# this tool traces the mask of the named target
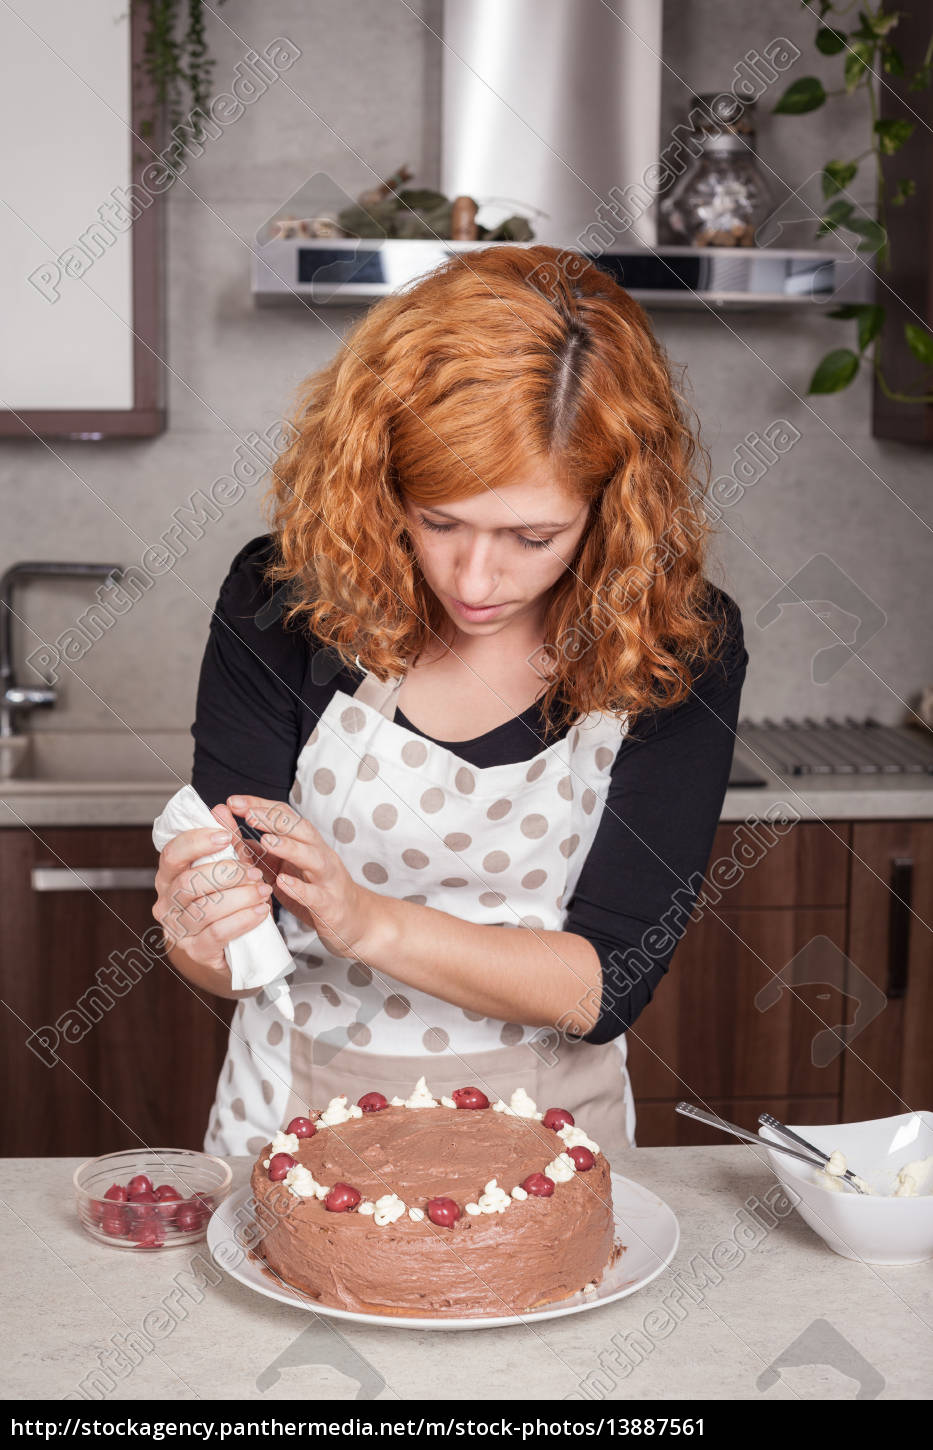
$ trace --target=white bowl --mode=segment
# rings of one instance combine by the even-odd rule
[[[912,1264],[933,1258],[933,1174],[921,1188],[921,1196],[910,1198],[890,1197],[897,1172],[909,1163],[933,1155],[933,1113],[926,1111],[861,1122],[821,1125],[786,1125],[828,1154],[837,1148],[846,1156],[848,1168],[870,1184],[872,1195],[860,1195],[847,1189],[833,1191],[821,1186],[818,1170],[768,1148],[772,1168],[804,1220],[835,1252],[850,1259],[879,1264]],[[782,1142],[780,1135],[763,1125],[758,1132],[764,1142]]]

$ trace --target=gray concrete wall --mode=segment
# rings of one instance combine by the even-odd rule
[[[353,314],[343,308],[255,310],[249,292],[250,246],[261,223],[316,172],[330,172],[351,195],[406,159],[426,185],[436,182],[438,113],[437,0],[354,0],[337,7],[314,0],[279,0],[261,7],[230,0],[209,24],[219,90],[247,49],[283,35],[302,49],[301,59],[190,165],[168,199],[168,296],[169,432],[152,442],[96,444],[0,442],[3,527],[0,565],[33,556],[139,560],[193,493],[229,471],[244,436],[274,426],[300,379],[330,357]],[[839,397],[814,402],[802,396],[816,358],[843,339],[838,324],[799,314],[658,314],[655,325],[676,364],[683,365],[717,476],[728,473],[744,437],[784,418],[802,435],[796,445],[723,517],[713,571],[744,607],[752,663],[745,714],[867,713],[897,721],[908,698],[933,676],[923,587],[928,565],[929,461],[922,451],[871,440],[867,379]],[[233,553],[262,526],[255,491],[229,510],[61,682],[62,705],[37,723],[43,728],[185,729],[192,717],[197,670],[217,589]],[[812,72],[810,17],[786,0],[667,0],[663,132],[676,120],[693,91],[728,86],[734,63],[778,34],[788,35],[805,53],[790,75]],[[811,611],[796,605],[763,629],[755,617],[777,590],[820,553],[835,562],[813,576],[844,609],[839,570],[850,576],[885,621],[863,650],[822,685],[812,679],[811,660],[834,637]],[[863,149],[862,116],[842,103],[806,119],[771,117],[764,103],[760,139],[763,159],[782,185],[796,186],[829,157]],[[70,584],[30,587],[20,596],[36,637],[56,639],[88,605],[87,589]]]

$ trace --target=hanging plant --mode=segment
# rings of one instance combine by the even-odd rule
[[[205,35],[205,0],[131,0],[145,15],[144,47],[141,68],[151,87],[153,113],[142,121],[141,132],[146,140],[156,137],[162,120],[171,134],[183,123],[188,131],[188,140],[202,141],[204,135],[202,117],[211,100],[211,81],[214,63],[209,53]],[[186,144],[174,136],[164,154],[169,163],[180,158]],[[225,0],[214,0],[218,6]]]
[[[818,238],[833,232],[852,233],[856,252],[874,256],[877,270],[889,270],[886,221],[887,205],[908,205],[916,191],[916,182],[902,178],[889,196],[884,161],[898,152],[913,134],[916,122],[908,117],[880,117],[881,73],[899,77],[906,74],[905,60],[892,39],[903,12],[885,12],[883,4],[858,10],[858,26],[844,31],[827,22],[832,18],[844,23],[853,8],[850,0],[838,5],[831,0],[818,0],[820,22],[815,37],[816,48],[822,56],[839,56],[843,67],[841,89],[827,91],[818,77],[799,78],[783,93],[773,110],[780,115],[802,115],[816,110],[834,98],[866,93],[872,127],[866,147],[854,156],[826,161],[821,178],[824,207],[817,233]],[[880,303],[844,304],[828,316],[856,323],[856,346],[833,349],[818,363],[808,388],[810,395],[838,392],[851,384],[865,360],[873,369],[881,390],[890,400],[920,404],[933,402],[933,391],[926,383],[913,395],[892,389],[882,367],[882,349],[888,310]],[[905,341],[928,377],[933,365],[933,336],[924,328],[910,322],[904,325]],[[874,215],[869,215],[845,193],[868,159],[874,168]],[[910,76],[910,91],[928,90],[933,82],[933,35],[923,57]]]

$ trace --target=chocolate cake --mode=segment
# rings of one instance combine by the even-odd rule
[[[322,1113],[292,1120],[261,1153],[252,1171],[251,1186],[260,1238],[256,1252],[274,1277],[301,1290],[323,1304],[360,1312],[421,1316],[512,1316],[595,1287],[613,1253],[610,1167],[604,1155],[562,1108],[540,1112],[522,1089],[494,1105],[474,1086],[435,1101],[422,1079],[407,1100],[369,1092],[351,1107],[345,1097],[335,1098]]]

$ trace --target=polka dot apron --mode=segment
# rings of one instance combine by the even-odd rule
[[[382,682],[367,672],[353,695],[336,691],[299,757],[289,802],[309,819],[341,858],[352,876],[378,893],[422,904],[483,925],[559,931],[607,799],[611,768],[626,729],[624,718],[597,711],[579,720],[562,739],[522,762],[482,768],[469,765],[448,749],[401,726],[394,717],[403,676]],[[475,1083],[493,1100],[521,1086],[544,1108],[567,1107],[611,1157],[634,1145],[635,1111],[627,1069],[625,1036],[601,1047],[570,1040],[554,1029],[494,1020],[416,990],[358,960],[335,957],[315,933],[283,909],[278,922],[297,966],[289,979],[295,1014],[290,1024],[264,992],[238,1003],[205,1143],[208,1152],[255,1155],[291,1117],[344,1092],[353,1103],[367,1090],[406,1097],[422,1074],[436,1097]]]

